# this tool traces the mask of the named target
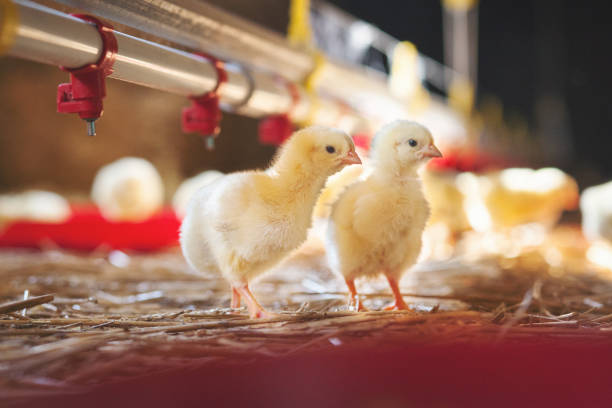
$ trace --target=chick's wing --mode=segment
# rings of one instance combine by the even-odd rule
[[[374,243],[378,242],[384,234],[384,226],[390,224],[395,214],[393,207],[392,209],[391,201],[384,199],[382,192],[378,191],[367,191],[366,186],[359,186],[361,191],[356,195],[352,201],[352,206],[350,227],[356,235],[365,240]]]

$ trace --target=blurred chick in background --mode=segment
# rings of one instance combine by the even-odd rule
[[[431,214],[429,224],[444,223],[452,233],[460,233],[470,229],[470,225],[463,209],[464,195],[456,185],[457,172],[442,172],[430,170],[425,170],[422,175],[424,192],[431,208]]]
[[[93,200],[98,206],[103,216],[112,221],[128,221],[137,222],[145,220],[161,209],[164,199],[164,189],[161,177],[153,165],[144,159],[132,157],[125,157],[102,167],[95,176],[91,194]]]
[[[352,141],[344,132],[324,127],[309,127],[293,134],[281,148],[271,167],[265,171],[250,171],[229,174],[202,188],[193,196],[181,227],[180,241],[183,253],[189,264],[198,271],[215,271],[220,273],[230,282],[232,290],[231,308],[238,308],[243,297],[252,318],[271,316],[258,303],[249,289],[249,281],[269,269],[304,242],[311,223],[313,208],[327,178],[347,165],[361,163]]]
[[[195,192],[206,185],[210,184],[223,175],[223,173],[216,170],[207,170],[182,182],[176,191],[173,197],[172,204],[176,214],[181,219],[185,217],[189,201]]]
[[[464,210],[464,203],[465,197],[462,191],[457,187],[457,178],[460,173],[456,171],[441,171],[425,169],[422,174],[424,194],[430,206],[431,214],[423,236],[423,242],[422,259],[432,259],[441,260],[450,258],[454,252],[454,248],[462,233],[471,229],[468,219]]]
[[[590,187],[584,190],[580,199],[580,206],[582,214],[582,229],[586,238],[592,241],[600,239],[606,240],[612,244],[612,182],[608,182],[597,186]]]
[[[24,220],[45,223],[60,223],[66,221],[71,214],[71,209],[66,199],[56,193],[45,191],[35,190],[31,190],[21,193],[0,195],[0,230],[5,225],[18,221]]]
[[[571,210],[577,208],[578,202],[578,188],[574,179],[557,168],[544,168],[537,170],[525,168],[510,168],[480,176],[469,173],[462,174],[458,179],[458,183],[466,198],[464,203],[467,216],[473,228],[478,231],[489,230],[499,230],[529,223],[539,223],[550,229],[556,224],[564,210]]]
[[[362,276],[374,276],[382,273],[386,276],[396,301],[385,309],[408,309],[399,291],[398,281],[405,270],[416,262],[421,249],[421,237],[429,215],[428,204],[422,191],[421,181],[416,171],[431,158],[443,156],[434,144],[430,132],[419,124],[408,121],[395,121],[382,128],[375,137],[372,155],[374,169],[367,178],[348,187],[335,204],[330,218],[327,236],[328,261],[332,270],[344,278],[349,290],[349,306],[358,310],[365,310],[358,298],[354,280]]]

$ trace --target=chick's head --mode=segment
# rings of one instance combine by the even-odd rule
[[[311,126],[294,133],[283,148],[280,153],[275,167],[284,167],[287,165],[298,163],[302,166],[308,166],[317,171],[329,175],[335,173],[345,166],[351,164],[360,164],[361,160],[355,151],[355,147],[353,141],[345,132],[332,128],[320,126]]]
[[[379,166],[406,167],[414,167],[422,165],[428,160],[435,157],[442,157],[442,155],[435,145],[431,134],[427,128],[415,122],[404,120],[397,120],[383,127],[376,135],[374,141],[374,158]]]

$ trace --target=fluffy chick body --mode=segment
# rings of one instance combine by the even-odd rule
[[[232,307],[238,307],[241,296],[245,299],[252,317],[263,317],[269,315],[255,300],[248,288],[248,282],[273,266],[305,241],[316,200],[328,176],[341,169],[344,165],[359,162],[351,140],[345,133],[328,128],[312,127],[295,133],[282,148],[273,166],[265,171],[253,171],[229,174],[202,188],[192,198],[182,225],[180,240],[184,256],[193,268],[200,271],[213,270],[223,275],[232,284]]]
[[[215,170],[207,170],[182,182],[174,194],[172,201],[172,205],[177,215],[180,219],[184,218],[191,198],[200,188],[212,183],[224,174]]]
[[[227,175],[217,182],[198,190],[191,201],[187,215],[181,229],[181,233],[184,255],[196,270],[213,270],[220,273],[231,282],[249,281],[276,263],[305,240],[315,196],[315,187],[296,192],[296,196],[284,197],[281,186],[276,186],[272,177],[267,173],[247,172]],[[189,239],[190,232],[201,235],[200,239]]]
[[[429,208],[421,189],[421,182],[417,178],[404,180],[387,175],[374,174],[364,181],[349,187],[335,207],[332,217],[332,222],[328,234],[329,240],[335,242],[337,251],[331,252],[337,255],[332,257],[332,268],[340,272],[346,279],[354,279],[361,276],[375,276],[382,273],[398,278],[405,269],[416,261],[421,249],[421,235],[429,215]]]
[[[424,195],[417,171],[427,158],[440,156],[427,129],[413,122],[396,121],[381,129],[375,138],[374,168],[371,174],[364,180],[351,185],[340,197],[333,208],[327,234],[328,257],[331,268],[345,279],[350,292],[350,305],[362,310],[356,298],[354,279],[363,276],[374,276],[384,272],[393,291],[396,301],[392,308],[405,309],[406,305],[399,294],[397,283],[403,272],[417,260],[421,249],[421,236],[429,216],[429,207]],[[408,144],[416,142],[415,147]]]

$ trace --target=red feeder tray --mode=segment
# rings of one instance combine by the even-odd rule
[[[0,247],[40,248],[45,242],[52,242],[62,248],[76,250],[89,251],[104,246],[115,249],[141,251],[154,251],[177,245],[180,222],[171,208],[166,208],[150,218],[141,222],[115,222],[104,219],[97,207],[90,205],[84,206],[73,206],[71,216],[66,222],[53,224],[27,221],[19,221],[9,225],[4,230],[0,231]]]

